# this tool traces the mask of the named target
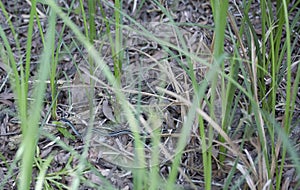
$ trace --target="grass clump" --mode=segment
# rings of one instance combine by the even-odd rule
[[[7,23],[17,45],[13,49],[4,28],[0,26],[0,35],[4,46],[1,50],[2,60],[6,60],[10,81],[9,86],[14,90],[18,121],[21,125],[21,142],[1,187],[9,183],[9,178],[20,160],[18,188],[58,189],[99,188],[112,189],[126,187],[136,189],[165,189],[206,188],[237,189],[243,187],[253,189],[278,189],[298,186],[287,182],[285,163],[292,163],[296,170],[295,174],[299,174],[299,161],[292,142],[295,125],[300,70],[293,53],[297,47],[292,31],[298,31],[299,15],[292,12],[298,7],[285,1],[262,1],[258,3],[241,1],[237,2],[212,0],[208,6],[212,16],[210,26],[199,25],[196,21],[183,24],[186,15],[193,20],[193,14],[175,12],[177,6],[185,6],[184,1],[167,2],[157,1],[127,2],[117,1],[78,1],[71,1],[69,6],[58,4],[54,1],[31,2],[24,61],[15,59],[13,50],[17,50],[20,56],[23,52],[12,21]],[[38,67],[32,68],[32,45],[37,31],[42,42],[43,50],[39,55]],[[253,5],[261,11],[259,28],[253,24]],[[56,130],[70,132],[78,131],[80,138],[69,138]],[[46,10],[47,28],[43,29],[44,23],[37,11]],[[5,5],[0,3],[4,17],[9,18]],[[70,128],[63,128],[63,121],[69,122]],[[1,153],[1,159],[7,163],[5,155]],[[49,133],[47,126],[55,130]],[[145,18],[149,13],[151,21]],[[67,81],[59,85],[57,81]],[[73,36],[67,39],[66,34]],[[49,91],[51,99],[47,98]],[[62,56],[66,49],[67,54]]]

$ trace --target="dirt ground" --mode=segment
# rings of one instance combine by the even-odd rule
[[[123,44],[126,48],[122,72],[122,91],[131,104],[137,107],[137,101],[141,101],[141,122],[149,123],[154,122],[159,130],[163,133],[162,142],[170,155],[160,154],[160,175],[164,178],[168,175],[171,163],[170,158],[175,154],[174,149],[178,137],[172,134],[181,129],[183,120],[187,112],[187,106],[179,103],[171,95],[165,95],[162,100],[156,86],[160,87],[188,98],[192,98],[192,84],[190,79],[174,57],[169,55],[160,44],[141,35],[137,32],[126,28],[134,28],[132,21],[125,17],[122,22],[125,26],[123,32],[124,40]],[[96,79],[94,105],[96,115],[94,121],[95,130],[92,136],[88,159],[92,165],[118,189],[133,189],[132,173],[127,169],[134,166],[133,154],[134,144],[132,134],[126,132],[129,126],[122,113],[118,115],[118,110],[116,100],[99,68],[95,73]],[[90,77],[88,69],[87,52],[77,41],[72,31],[66,28],[64,32],[62,50],[59,55],[58,76],[59,84],[58,107],[57,114],[59,118],[67,118],[76,128],[80,134],[84,134],[90,117],[86,90],[81,90],[90,84]],[[210,61],[212,49],[213,33],[213,18],[209,0],[179,0],[177,4],[172,1],[161,0],[162,4],[169,10],[175,22],[182,23],[193,23],[194,25],[181,25],[180,29],[189,50],[205,60]],[[14,97],[8,78],[8,72],[1,57],[0,64],[0,147],[1,156],[0,163],[0,179],[4,179],[8,171],[8,167],[14,159],[20,140],[20,131]],[[178,40],[171,26],[167,24],[169,18],[151,1],[146,1],[141,8],[134,0],[123,2],[123,10],[149,31],[156,37],[165,39],[173,44],[178,44]],[[203,164],[201,153],[201,142],[198,129],[194,127],[180,165],[184,169],[178,176],[177,183],[180,189],[204,189]],[[18,63],[25,63],[25,53],[30,5],[25,1],[8,1],[2,1],[10,16],[18,37],[21,48],[20,52],[2,11],[0,11],[0,23],[8,38]],[[70,164],[71,153],[56,145],[52,145],[48,138],[41,136],[38,144],[40,151],[40,158],[44,158],[54,153],[54,159],[48,171],[49,175],[58,172],[69,164],[74,168],[79,160],[73,159]],[[63,142],[81,154],[83,146],[86,141],[85,137],[70,139],[62,135],[53,125],[53,119],[47,114],[51,106],[51,92],[49,87],[46,92],[42,120],[46,123],[43,129],[60,138]],[[99,39],[95,41],[95,45],[102,55],[109,66],[113,71],[113,61],[101,13],[96,14],[96,26]],[[31,82],[34,78],[43,46],[37,25],[34,30],[32,45],[31,72]],[[213,162],[213,189],[222,189],[229,171],[228,167],[221,167],[216,159]],[[292,133],[290,137],[299,152],[300,138],[299,114],[300,97],[298,92],[297,109],[293,121]],[[251,20],[257,36],[261,35],[260,23],[259,0],[254,0],[250,9]],[[299,180],[294,167],[290,167],[291,161],[287,160],[283,178],[292,190]],[[242,16],[239,12],[242,8],[241,1],[230,1],[229,12],[233,15],[239,27]],[[38,5],[38,12],[42,26],[45,32],[47,25],[47,7]],[[250,155],[255,158],[257,154],[255,150],[255,135],[246,141],[243,148],[248,150]],[[202,81],[207,68],[200,63],[195,62],[194,66],[198,82]],[[83,30],[83,19],[80,13],[74,11],[69,15],[73,22]],[[19,170],[15,168],[12,176],[4,187],[6,189],[16,189],[16,180]],[[83,177],[100,186],[104,183],[92,172],[85,172]],[[235,122],[234,127],[238,126],[239,121],[248,117],[239,108],[233,115]],[[231,55],[234,47],[228,38],[225,43],[225,51]],[[124,133],[113,136],[109,132],[99,137],[101,133],[105,133],[105,128],[114,131],[122,129]],[[61,178],[60,182],[68,185],[73,180],[69,174]],[[107,5],[103,5],[108,18],[112,17],[114,10]],[[230,135],[236,144],[240,144],[239,138],[245,134],[241,133]],[[112,155],[104,153],[112,151],[123,152],[121,157],[117,159]],[[232,186],[237,185],[242,173],[236,172]],[[58,2],[63,7],[69,8],[71,1],[67,0]],[[62,29],[64,23],[59,20],[56,28],[59,33]],[[277,107],[278,119],[283,115],[282,107]],[[248,189],[245,181],[240,185],[240,189]],[[179,57],[183,63],[187,63],[187,57]],[[295,50],[292,56],[295,60],[299,53]],[[35,167],[33,175],[35,180],[38,171]],[[294,40],[298,40],[296,46],[300,47],[299,39],[295,36]],[[151,152],[151,148],[146,149],[146,155]],[[90,189],[83,184],[80,189]],[[218,143],[214,148],[217,156]],[[295,78],[296,67],[291,76]],[[171,50],[174,55],[179,54],[175,50]],[[74,7],[78,7],[80,3],[76,2]],[[229,158],[235,156],[228,153]],[[145,142],[146,148],[149,143]]]

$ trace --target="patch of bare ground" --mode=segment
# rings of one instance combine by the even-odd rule
[[[122,72],[122,92],[137,112],[141,135],[144,140],[146,167],[150,167],[154,164],[159,166],[159,172],[163,180],[167,178],[172,160],[176,154],[176,144],[189,107],[188,103],[194,95],[191,79],[187,73],[189,63],[193,64],[193,70],[199,83],[205,79],[205,75],[208,69],[207,65],[183,55],[175,48],[167,49],[153,38],[162,39],[175,47],[184,48],[192,54],[201,58],[207,63],[211,63],[213,34],[213,17],[209,1],[197,0],[161,1],[162,5],[168,9],[175,22],[179,24],[178,31],[169,23],[169,19],[153,1],[147,1],[140,7],[134,3],[141,1],[132,0],[123,2],[123,10],[148,31],[151,37],[145,37],[139,27],[135,26],[129,18],[123,17],[124,56]],[[57,72],[59,83],[58,108],[57,113],[59,117],[67,118],[71,122],[82,137],[70,139],[58,132],[53,121],[47,114],[51,104],[50,86],[47,90],[42,118],[46,122],[44,130],[59,137],[62,141],[77,151],[81,155],[83,146],[86,141],[85,134],[90,118],[87,95],[92,77],[95,82],[95,87],[93,132],[89,150],[88,160],[95,169],[99,172],[118,189],[133,189],[133,180],[131,169],[135,167],[134,152],[135,148],[133,135],[113,93],[99,66],[95,68],[94,76],[90,74],[86,51],[79,45],[72,31],[65,29],[63,37],[63,45]],[[231,113],[232,123],[231,130],[227,132],[231,143],[221,144],[217,139],[217,132],[212,146],[213,158],[212,185],[213,189],[222,189],[235,161],[238,156],[242,157],[246,162],[239,162],[230,187],[236,186],[246,190],[252,185],[256,185],[259,176],[256,172],[257,166],[252,164],[260,155],[257,149],[259,143],[255,126],[253,120],[253,114],[248,112],[249,105],[241,95],[236,101],[240,106]],[[15,168],[9,173],[9,166],[14,160],[20,139],[20,130],[17,118],[17,112],[11,85],[8,79],[10,74],[3,55],[0,61],[0,179],[9,178],[3,189],[15,189],[19,170]],[[203,162],[202,158],[201,141],[198,129],[198,122],[196,118],[183,153],[176,183],[179,189],[204,189]],[[30,4],[26,1],[8,1],[2,1],[15,28],[19,41],[20,51],[3,13],[0,10],[0,22],[9,40],[18,63],[24,63]],[[78,162],[70,153],[41,135],[39,143],[39,157],[43,159],[52,154],[54,158],[47,172],[50,175],[63,171],[66,167],[75,168]],[[105,32],[105,27],[100,11],[96,16],[98,39],[94,41],[95,45],[113,72],[113,59],[108,38]],[[37,26],[35,26],[32,47],[31,71],[32,77],[29,81],[33,82],[38,60],[42,47],[42,43]],[[295,113],[292,125],[291,141],[299,153],[300,131],[299,120],[300,100],[298,91],[298,96]],[[287,159],[284,174],[283,185],[292,189],[299,178],[291,161]],[[240,1],[231,1],[229,11],[238,28],[242,19],[243,9]],[[253,1],[250,14],[251,22],[255,28],[256,35],[260,37],[259,1]],[[156,131],[160,138],[158,163],[151,163],[151,154],[153,150],[151,143],[151,133]],[[96,185],[95,188],[106,184],[88,167],[83,177]],[[277,110],[278,120],[284,115],[281,105],[281,99],[285,99],[285,75],[281,84]],[[38,13],[44,32],[46,28],[48,7],[38,5]],[[229,148],[224,166],[218,161],[219,148],[222,144]],[[82,15],[75,11],[69,15],[73,22],[83,29]],[[72,178],[67,172],[58,181],[66,185],[70,185]],[[227,38],[225,50],[230,56],[234,49],[231,39]],[[108,5],[103,4],[108,18],[112,17],[113,11]],[[62,7],[69,8],[71,1],[58,1]],[[296,78],[298,64],[294,64],[292,77]],[[63,23],[58,19],[57,28],[58,33],[62,30]],[[38,171],[36,167],[33,173],[33,187]],[[294,63],[299,59],[295,56],[300,52],[294,51],[293,55]],[[176,94],[159,92],[157,87]],[[179,39],[176,31],[182,35],[184,43]],[[88,189],[87,184],[82,184],[81,189]],[[77,1],[72,9],[77,9],[79,5]],[[256,171],[247,176],[247,170]],[[55,183],[49,183],[55,190]],[[181,100],[179,96],[187,100],[187,102]],[[113,35],[115,29],[111,28]],[[243,79],[238,79],[241,84]],[[211,89],[207,89],[208,95]]]

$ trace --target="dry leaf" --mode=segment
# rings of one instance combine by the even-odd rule
[[[108,101],[109,100],[104,100],[103,102],[102,109],[103,113],[107,119],[109,119],[111,121],[116,122],[116,120],[113,114],[113,111],[111,107],[109,106]]]
[[[78,107],[78,110],[86,110],[81,107],[84,105],[88,105],[87,90],[85,87],[86,83],[84,82],[87,81],[88,76],[85,75],[85,73],[81,73],[77,72],[75,75],[73,82],[73,84],[71,88],[72,101],[73,107],[74,105],[75,111]]]

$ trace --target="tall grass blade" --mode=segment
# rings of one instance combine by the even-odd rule
[[[214,47],[213,51],[214,65],[217,59],[218,61],[224,52],[224,46],[225,32],[227,13],[229,3],[228,0],[223,1],[213,0],[211,2],[214,15],[215,28],[214,31]],[[225,89],[224,78],[221,78],[221,82],[217,82],[218,80],[218,76],[217,74],[212,82],[211,89],[212,89],[211,94],[211,105],[210,113],[214,116],[216,112],[215,111],[214,105],[219,103],[214,101],[217,99],[221,100],[224,99],[225,97],[224,92],[225,94]],[[221,152],[219,159],[222,164],[225,158],[223,156],[226,151],[224,147],[220,147],[220,154]],[[217,87],[221,85],[221,97],[216,97]],[[225,102],[221,101],[221,114],[224,115]],[[222,73],[224,70],[224,63],[223,60],[220,64]],[[224,138],[223,140],[220,136],[219,139],[222,142],[224,142]],[[222,126],[223,130],[225,130],[226,132],[225,126]],[[223,121],[220,122],[224,123]]]
[[[121,0],[115,0],[114,12],[115,20],[115,33],[116,31],[115,38],[115,55],[113,55],[114,57],[114,73],[116,78],[116,82],[118,82],[120,86],[121,84],[122,66],[123,53],[122,46],[122,19],[121,11],[122,5]]]
[[[281,22],[285,22],[286,38],[287,50],[286,52],[287,76],[286,95],[285,110],[284,121],[284,130],[286,134],[289,134],[290,130],[291,118],[292,118],[291,107],[294,103],[291,102],[292,95],[291,92],[291,43],[290,34],[291,34],[288,14],[287,3],[290,1],[283,1],[282,4],[283,5],[282,10],[282,15],[280,20],[280,24]],[[285,160],[287,148],[286,146],[283,146],[280,169],[279,168],[279,173],[276,179],[276,189],[279,190],[281,186],[282,176]]]
[[[35,98],[31,104],[29,109],[30,117],[30,121],[28,118],[28,127],[23,132],[23,137],[22,142],[19,149],[23,152],[21,164],[20,178],[18,188],[21,189],[29,189],[32,177],[32,167],[34,155],[38,138],[38,123],[40,119],[40,115],[46,87],[45,81],[47,80],[50,68],[50,62],[52,53],[54,50],[55,31],[56,17],[55,12],[51,11],[49,18],[49,25],[46,36],[46,43],[40,61],[40,66],[37,77],[38,81],[34,89],[33,97]]]

